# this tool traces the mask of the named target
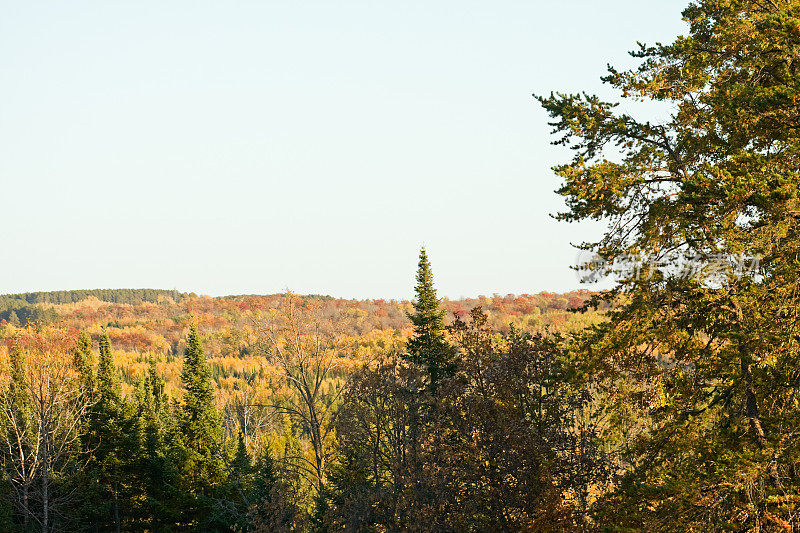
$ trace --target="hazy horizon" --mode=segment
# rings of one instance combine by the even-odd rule
[[[102,290],[148,290],[171,291],[176,290],[184,294],[194,294],[199,297],[207,297],[220,298],[231,297],[272,296],[284,294],[287,291],[281,291],[270,293],[250,293],[222,294],[212,295],[190,290],[181,291],[177,289],[153,287],[98,287],[90,288],[59,289],[50,291],[25,291],[14,293],[2,293],[0,296],[9,296],[19,294],[25,294],[41,292],[60,292]],[[584,285],[573,290],[563,291],[547,291],[545,290],[527,293],[498,293],[467,295],[463,295],[456,297],[441,296],[448,301],[454,301],[466,299],[475,299],[482,296],[487,297],[492,297],[496,294],[500,296],[507,296],[511,294],[515,296],[530,295],[536,295],[544,293],[555,294],[563,294],[584,289],[589,290],[593,290],[588,286]],[[405,301],[409,301],[413,298],[388,298],[374,297],[354,298],[342,297],[335,294],[321,293],[298,293],[292,290],[288,291],[301,296],[316,296],[329,297],[342,300],[353,300],[364,301],[368,300]]]

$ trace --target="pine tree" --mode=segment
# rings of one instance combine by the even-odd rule
[[[95,381],[93,366],[93,355],[91,351],[91,339],[85,332],[81,332],[73,353],[73,359],[74,365],[81,377],[81,382],[84,394],[88,396],[91,404],[94,395]]]
[[[91,496],[96,500],[90,502],[89,515],[105,528],[119,531],[121,527],[121,507],[125,489],[125,461],[130,460],[132,429],[129,418],[126,414],[126,407],[123,401],[114,363],[107,331],[103,328],[99,343],[99,354],[96,378],[96,399],[90,418],[90,445],[93,452],[93,472],[99,494]]]
[[[116,371],[111,350],[110,341],[107,331],[104,326],[99,343],[99,359],[97,373],[97,377],[99,397],[99,401],[103,403],[103,407],[108,408],[118,407],[120,399],[119,383],[116,378]]]
[[[180,505],[175,487],[177,474],[172,452],[173,448],[170,437],[172,423],[164,391],[164,379],[158,374],[155,360],[151,357],[148,372],[140,382],[138,394],[138,415],[136,424],[137,448],[134,459],[130,462],[129,477],[135,481],[133,493],[137,504],[133,511],[135,520],[139,523],[148,525],[151,531],[162,531],[179,520]]]
[[[254,467],[256,473],[254,483],[251,494],[251,501],[256,504],[265,500],[269,500],[273,494],[274,490],[278,485],[279,481],[273,458],[269,446],[265,446],[264,451]]]
[[[254,481],[248,497],[251,504],[247,519],[250,531],[272,531],[280,533],[298,530],[297,521],[299,510],[289,496],[289,488],[280,481],[269,447],[265,447],[263,453],[254,466]]]
[[[100,438],[99,429],[99,417],[96,404],[97,396],[94,366],[94,357],[91,350],[91,339],[85,332],[81,332],[73,352],[73,366],[77,371],[82,394],[86,400],[87,408],[83,415],[83,419],[78,429],[79,433],[81,454],[88,459],[89,467],[75,474],[75,483],[79,490],[75,491],[82,496],[81,501],[76,510],[84,520],[97,518],[98,514],[99,488],[98,484],[99,468],[94,456]]]
[[[185,390],[180,419],[180,431],[184,453],[184,463],[181,469],[184,489],[188,499],[187,503],[197,519],[197,527],[202,530],[212,527],[211,520],[213,499],[222,489],[225,481],[224,470],[221,454],[222,423],[215,406],[215,388],[210,369],[202,347],[196,325],[192,324],[188,336],[181,378]]]
[[[240,432],[238,436],[237,448],[233,459],[231,463],[231,470],[235,478],[243,480],[246,480],[252,471],[252,460],[247,450],[243,434]]]
[[[147,385],[152,396],[153,405],[152,410],[157,416],[163,413],[167,406],[167,400],[165,396],[165,379],[159,375],[155,359],[151,357],[149,362],[148,377]]]
[[[416,297],[413,302],[414,312],[407,314],[414,327],[413,337],[407,342],[407,356],[410,361],[423,367],[428,373],[432,387],[435,388],[440,379],[452,374],[455,368],[455,351],[445,338],[445,312],[441,307],[434,287],[432,270],[424,246],[420,251],[415,290]]]
[[[246,529],[248,508],[251,502],[249,494],[252,490],[253,484],[254,471],[252,458],[247,449],[244,436],[240,431],[238,437],[236,449],[229,464],[229,474],[227,496],[230,508],[230,517],[228,521],[240,529]]]

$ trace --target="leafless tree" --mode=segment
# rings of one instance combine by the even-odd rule
[[[269,361],[281,370],[283,378],[294,393],[283,401],[274,403],[274,407],[286,413],[308,435],[313,451],[313,458],[309,459],[300,455],[283,457],[285,461],[307,478],[318,492],[322,490],[333,451],[330,445],[338,401],[343,387],[335,375],[346,350],[345,339],[341,329],[347,321],[342,317],[321,317],[313,300],[299,298],[288,293],[277,308],[257,316],[254,320],[254,326],[260,337],[264,352]]]
[[[37,522],[45,533],[54,529],[54,518],[60,515],[61,509],[74,502],[77,496],[73,490],[55,490],[55,480],[75,473],[82,462],[79,438],[79,426],[85,419],[89,405],[77,375],[71,365],[71,356],[61,346],[63,332],[56,331],[40,335],[19,350],[19,360],[23,367],[18,375],[18,381],[8,385],[0,396],[0,413],[3,430],[0,434],[0,443],[3,449],[2,467],[13,488],[14,505],[22,515],[26,528],[31,521]]]

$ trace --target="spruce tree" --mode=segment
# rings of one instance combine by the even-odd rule
[[[240,432],[238,436],[237,448],[233,459],[231,462],[231,470],[234,476],[235,477],[241,480],[246,480],[252,471],[252,460],[247,450],[243,434]]]
[[[164,412],[167,406],[165,394],[165,379],[159,375],[155,359],[151,357],[149,362],[147,386],[149,388],[153,403],[152,410],[156,415],[162,415]]]
[[[176,485],[176,469],[172,454],[173,448],[169,435],[171,430],[172,422],[164,392],[164,379],[158,374],[155,360],[151,357],[148,372],[139,383],[138,400],[138,415],[136,424],[137,448],[134,459],[130,463],[129,475],[136,483],[134,489],[135,501],[139,503],[134,509],[134,517],[137,522],[148,525],[151,531],[162,531],[179,520],[180,505],[177,501]]]
[[[247,512],[251,502],[248,493],[252,490],[254,471],[252,458],[247,449],[243,434],[239,432],[236,449],[228,466],[230,474],[228,481],[227,499],[231,515],[229,521],[231,525],[237,526],[241,529],[245,529],[247,525]]]
[[[119,531],[121,527],[121,508],[126,480],[124,474],[126,460],[130,459],[132,428],[129,423],[114,365],[110,342],[107,331],[103,327],[99,343],[99,354],[96,378],[96,400],[92,409],[90,420],[90,445],[93,452],[93,471],[98,493],[95,500],[90,502],[89,516],[106,529]]]
[[[119,383],[116,378],[116,371],[111,351],[110,340],[105,326],[102,331],[99,343],[99,357],[97,373],[99,400],[103,405],[104,408],[113,408],[118,406],[120,399]]]
[[[432,269],[424,247],[420,250],[415,290],[416,297],[413,302],[414,312],[407,314],[413,325],[414,331],[412,338],[407,342],[407,356],[410,361],[423,367],[429,375],[431,385],[434,389],[439,380],[451,374],[455,368],[455,353],[453,348],[448,342],[445,336],[445,311],[442,309],[434,287]]]
[[[224,468],[221,453],[222,422],[215,406],[215,387],[207,360],[202,347],[196,325],[192,324],[188,335],[181,378],[185,390],[180,418],[180,431],[184,452],[184,462],[181,473],[187,498],[187,503],[197,519],[197,527],[203,531],[213,526],[211,520],[213,500],[222,489],[225,481]]]
[[[262,454],[258,459],[254,466],[255,474],[254,482],[250,496],[251,502],[257,504],[272,497],[275,490],[279,483],[278,475],[272,455],[269,446],[265,446]]]
[[[85,332],[81,332],[73,352],[73,365],[79,376],[81,395],[85,398],[87,409],[83,414],[79,429],[80,449],[81,453],[87,460],[89,468],[76,473],[75,484],[81,497],[76,510],[79,516],[85,520],[97,518],[98,514],[99,489],[98,485],[99,467],[95,457],[100,436],[99,431],[99,419],[96,409],[96,402],[97,398],[94,365],[94,359],[91,349],[91,339]]]
[[[253,467],[255,471],[253,484],[248,498],[251,504],[247,519],[249,529],[255,531],[265,531],[286,532],[298,530],[297,518],[300,512],[290,496],[288,486],[281,481],[268,445]]]
[[[76,346],[73,352],[73,363],[81,378],[81,384],[83,388],[83,393],[87,395],[91,405],[94,394],[95,381],[93,367],[93,355],[91,351],[91,339],[86,333],[82,331],[79,336]]]

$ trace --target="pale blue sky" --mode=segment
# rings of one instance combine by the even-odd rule
[[[607,63],[631,65],[626,53],[638,41],[668,41],[686,29],[679,15],[686,2],[673,0],[448,1],[141,1],[0,1],[0,190],[4,228],[0,256],[0,293],[60,289],[140,287],[169,288],[208,294],[273,293],[284,289],[359,298],[409,298],[418,248],[427,245],[441,294],[451,296],[569,290],[580,286],[570,266],[577,254],[570,246],[598,229],[559,223],[548,217],[562,206],[550,166],[564,159],[564,150],[550,146],[548,120],[530,94],[558,90],[609,93],[598,83]]]

